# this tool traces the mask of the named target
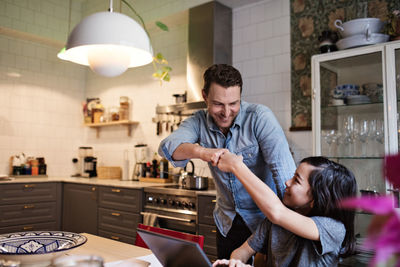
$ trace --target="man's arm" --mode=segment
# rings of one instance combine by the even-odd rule
[[[172,156],[173,160],[178,160],[195,159],[197,158],[207,162],[211,162],[214,167],[218,162],[220,155],[224,153],[228,149],[223,149],[215,148],[217,149],[209,148],[205,148],[197,144],[185,143],[179,145],[173,153]]]

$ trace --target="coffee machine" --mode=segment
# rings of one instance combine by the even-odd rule
[[[84,177],[89,177],[89,178],[98,176],[97,175],[96,167],[97,165],[97,158],[92,156],[88,156],[84,157],[84,171],[82,175]]]
[[[97,175],[96,167],[97,165],[97,158],[93,156],[93,148],[91,147],[81,146],[80,148],[79,146],[78,160],[77,158],[73,158],[72,162],[74,163],[75,169],[75,174],[71,175],[73,177],[96,177]]]

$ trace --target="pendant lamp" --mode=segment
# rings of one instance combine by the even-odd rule
[[[112,0],[110,2],[110,11],[95,13],[85,18],[73,29],[68,38],[66,46],[57,56],[61,59],[88,66],[96,73],[103,76],[110,77],[117,76],[125,72],[128,68],[141,66],[152,62],[153,58],[153,52],[149,38],[145,30],[133,19],[123,14],[116,12],[112,12]]]

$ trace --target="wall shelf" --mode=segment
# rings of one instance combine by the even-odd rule
[[[114,126],[120,125],[121,126],[126,126],[127,128],[128,133],[126,134],[129,136],[131,136],[132,125],[135,125],[140,123],[136,121],[124,120],[120,120],[122,121],[116,121],[100,123],[85,123],[84,125],[91,128],[95,128],[96,130],[96,137],[99,138],[100,131],[101,127]]]

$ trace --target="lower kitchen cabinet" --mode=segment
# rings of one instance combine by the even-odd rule
[[[97,223],[98,225],[98,206],[97,202],[98,196],[98,188],[97,186],[81,184],[65,183],[63,189],[63,204],[62,229],[65,231],[69,231],[77,233],[88,233],[96,235],[98,234]]]
[[[127,243],[134,244],[136,236],[136,230],[137,226],[141,221],[140,211],[142,210],[143,200],[143,193],[142,189],[133,189],[110,187],[103,186],[99,188],[99,198],[98,221],[99,235],[103,237],[109,238]]]
[[[204,235],[204,248],[203,246],[204,251],[210,260],[213,261],[217,259],[216,236],[216,227],[214,222],[213,213],[214,207],[215,209],[216,197],[214,196],[202,195],[198,195],[197,199],[198,215],[197,213],[198,219],[198,231],[199,235]]]
[[[61,183],[14,183],[12,184],[4,184],[0,185],[0,234],[22,231],[53,230],[61,230]]]

